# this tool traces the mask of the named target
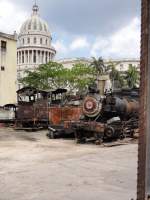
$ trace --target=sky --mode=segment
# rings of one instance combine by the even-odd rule
[[[57,59],[67,58],[84,57],[88,58],[93,57],[102,57],[106,59],[110,59],[139,58],[140,54],[140,0],[91,0],[93,1],[85,0],[37,0],[37,3],[40,9],[40,17],[47,21],[50,28],[51,34],[53,39],[52,44],[57,49]],[[8,33],[12,33],[16,30],[18,34],[22,23],[32,14],[32,7],[35,1],[33,0],[0,0],[0,31]]]

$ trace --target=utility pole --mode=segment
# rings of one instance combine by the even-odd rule
[[[139,123],[140,131],[139,141],[138,158],[138,171],[137,192],[137,200],[150,200],[150,34],[149,36],[150,28],[150,0],[141,0],[142,7],[141,8],[142,12],[141,13],[141,71],[140,102],[140,125]]]

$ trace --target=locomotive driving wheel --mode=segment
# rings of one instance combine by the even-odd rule
[[[106,128],[105,131],[104,135],[106,139],[111,139],[115,137],[115,131],[113,127],[110,126]]]

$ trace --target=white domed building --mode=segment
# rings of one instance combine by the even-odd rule
[[[28,69],[29,70],[33,70],[37,68],[40,64],[44,64],[47,63],[53,59],[56,53],[56,51],[51,45],[52,39],[50,31],[48,26],[46,22],[40,18],[39,13],[39,7],[35,4],[33,7],[33,11],[31,17],[24,22],[20,30],[20,32],[18,36],[17,57],[17,69],[18,79],[22,78],[24,75],[24,71]]]

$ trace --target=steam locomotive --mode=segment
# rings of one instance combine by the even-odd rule
[[[67,126],[71,126],[75,132],[75,136],[78,142],[82,143],[89,140],[94,140],[97,144],[105,140],[112,140],[118,138],[123,138],[128,136],[133,137],[134,132],[138,127],[139,106],[138,95],[130,95],[123,95],[115,94],[111,92],[106,94],[103,97],[99,95],[99,91],[94,88],[89,88],[89,92],[83,101],[82,108],[82,115],[79,121],[74,121],[68,122]]]

